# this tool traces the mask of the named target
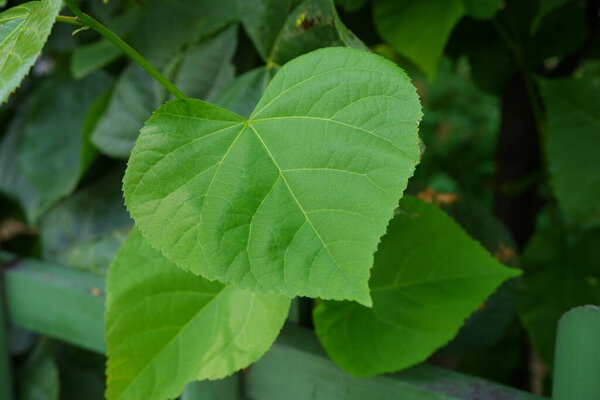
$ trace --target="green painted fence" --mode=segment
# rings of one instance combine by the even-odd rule
[[[234,400],[280,400],[284,399],[305,400],[356,400],[361,399],[414,400],[539,400],[543,398],[508,387],[452,371],[424,364],[396,374],[365,379],[353,377],[342,371],[329,360],[311,331],[290,322],[286,326],[274,346],[262,359],[246,370],[225,380],[212,382],[202,382],[189,385],[181,398],[201,393],[206,399]],[[0,254],[3,267],[4,306],[10,323],[97,352],[104,352],[103,329],[104,282],[102,278],[84,272],[32,260],[18,260],[7,254]],[[592,318],[589,312],[584,315],[597,330],[584,337],[579,337],[578,332],[582,326],[578,316],[564,318],[559,333],[559,348],[557,352],[557,368],[572,369],[582,361],[571,354],[572,346],[561,347],[560,341],[578,340],[577,351],[584,352],[596,338],[600,338],[600,316],[597,307]],[[11,399],[9,362],[4,329],[0,329],[0,399]],[[555,378],[555,384],[562,392],[571,390],[568,382],[574,375],[563,375],[564,379]],[[588,365],[592,368],[600,367],[600,347],[596,344],[594,356]],[[567,397],[562,395],[554,400],[588,400],[588,397]],[[587,379],[584,367],[577,379]]]

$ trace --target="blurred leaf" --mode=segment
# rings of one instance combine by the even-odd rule
[[[322,47],[337,46],[346,46],[366,49],[365,45],[344,26],[336,11],[332,0],[306,0],[302,2],[290,0],[286,1],[260,0],[244,0],[239,3],[241,17],[244,27],[264,60],[269,64],[274,63],[281,65],[290,60],[300,55]]]
[[[550,81],[541,81],[541,92],[546,109],[545,146],[552,187],[562,209],[569,221],[576,223],[584,223],[596,220],[600,217],[600,138],[600,85],[596,79],[558,79]]]
[[[106,363],[106,358],[102,355],[85,350],[79,347],[72,346],[62,342],[54,342],[54,349],[55,357],[59,367],[60,376],[61,392],[60,400],[104,400],[105,380],[104,370]]]
[[[98,122],[91,136],[92,142],[104,153],[112,157],[127,158],[144,123],[158,106],[166,99],[166,95],[149,74],[135,64],[130,64],[118,79],[105,113]],[[190,48],[182,54],[182,58],[173,74],[177,86],[188,96],[211,100],[217,95],[224,85],[234,78],[234,68],[231,62],[237,42],[236,29],[232,27]]]
[[[397,51],[426,73],[429,79],[433,79],[435,75],[447,41],[455,25],[465,13],[465,7],[461,0],[431,0],[427,1],[419,0],[375,0],[373,14],[376,27],[383,39]]]
[[[369,0],[335,0],[335,4],[341,7],[347,12],[354,12],[359,10],[360,9],[365,6]]]
[[[0,14],[0,104],[4,103],[8,97],[19,85],[35,62],[43,47],[50,33],[61,6],[61,0],[43,0],[24,3],[4,11]]]
[[[134,229],[111,266],[109,275],[106,322],[106,338],[108,345],[108,378],[107,399],[158,400],[176,397],[183,391],[185,384],[193,380],[220,379],[254,362],[266,352],[275,340],[286,318],[290,304],[289,298],[271,294],[263,294],[223,285],[183,271],[146,243],[139,231]]]
[[[111,28],[155,66],[162,69],[189,44],[208,37],[237,19],[236,0],[204,1],[191,2],[187,0],[150,0],[135,5],[128,12],[117,17],[107,25]],[[81,47],[74,52],[71,68],[75,76],[81,77],[95,70],[104,66],[121,55],[120,50],[106,39],[100,39],[98,42]]]
[[[82,130],[85,114],[88,108],[110,85],[110,78],[105,73],[97,73],[81,81],[75,81],[63,75],[44,81],[32,96],[32,101],[26,109],[24,119],[24,137],[19,148],[19,162],[32,185],[36,187],[43,199],[51,204],[72,192],[85,171],[84,167],[89,165],[89,160],[83,160],[86,143]]]
[[[124,180],[124,190],[128,209],[146,239],[180,267],[206,277],[250,288],[294,296],[298,295],[370,302],[367,283],[374,250],[419,159],[417,125],[422,115],[416,91],[404,72],[382,57],[356,49],[333,47],[315,51],[299,57],[282,67],[269,85],[249,120],[208,103],[190,99],[172,101],[162,106],[145,125],[130,159]]]
[[[263,94],[271,78],[274,73],[273,69],[266,67],[259,67],[244,74],[238,77],[223,89],[213,101],[214,104],[229,110],[243,117],[248,118]]]
[[[135,64],[130,64],[124,71],[117,80],[105,112],[97,123],[91,135],[91,142],[97,146],[100,151],[110,156],[120,158],[127,158],[139,133],[144,121],[151,115],[152,111],[159,105],[156,97],[157,85],[151,76],[146,73],[143,69]]]
[[[24,366],[20,380],[20,400],[58,400],[60,390],[59,371],[51,353],[48,348],[47,343],[42,341],[36,348]]]
[[[41,221],[41,230],[42,250],[44,259],[61,264],[76,266],[103,275],[119,246],[124,240],[125,232],[133,226],[132,222],[124,207],[121,189],[121,182],[122,172],[120,169],[111,173],[91,186],[80,191],[48,212]]]
[[[541,22],[548,13],[554,10],[559,8],[572,0],[538,0],[538,10],[531,27],[532,32],[535,32],[538,28]]]
[[[317,335],[330,356],[340,367],[357,376],[367,376],[400,370],[421,362],[456,335],[464,320],[506,279],[518,275],[518,270],[505,268],[467,234],[446,214],[434,206],[409,196],[400,201],[400,211],[392,221],[376,253],[370,284],[374,307],[368,308],[356,303],[323,301],[315,308],[313,316]]]
[[[567,244],[566,239],[557,231],[541,231],[534,236],[523,253],[524,276],[524,287],[521,294],[520,315],[535,350],[547,363],[551,363],[553,359],[557,323],[563,313],[576,306],[591,304],[600,304],[600,254],[597,250],[600,245],[600,228],[586,231],[573,245]]]
[[[214,37],[189,48],[182,54],[182,58],[174,75],[174,84],[189,97],[212,101],[221,90],[235,78],[235,69],[232,60],[237,44],[237,26],[232,26]]]
[[[501,7],[502,5],[502,0],[463,0],[466,10],[467,15],[479,19],[487,19],[492,18]]]
[[[42,198],[40,193],[31,183],[25,175],[18,159],[20,145],[23,138],[23,124],[22,113],[19,113],[9,125],[6,133],[0,143],[0,191],[8,196],[18,202],[24,213],[26,218],[29,223],[34,223],[44,211],[48,209],[50,205],[48,199]]]

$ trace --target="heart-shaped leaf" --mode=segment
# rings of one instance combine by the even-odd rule
[[[0,13],[0,104],[4,102],[27,74],[43,47],[49,35],[61,5],[61,0],[43,0],[24,3]]]
[[[181,267],[210,278],[250,288],[293,296],[299,295],[332,299],[351,299],[370,305],[368,280],[374,252],[419,158],[417,127],[421,112],[416,91],[403,71],[379,56],[359,50],[346,48],[327,48],[304,55],[287,64],[278,72],[248,120],[208,103],[197,100],[175,100],[159,108],[143,129],[131,156],[124,180],[124,190],[128,209],[148,241]]]
[[[455,335],[466,318],[506,279],[518,275],[518,270],[504,267],[471,238],[450,218],[434,206],[406,196],[401,203],[402,210],[390,224],[388,231],[377,251],[373,273],[370,283],[373,296],[373,307],[369,308],[350,302],[322,302],[315,308],[313,316],[317,335],[332,359],[348,372],[361,376],[397,371],[423,361]]]
[[[257,293],[209,281],[178,268],[145,241],[138,230],[134,229],[114,260],[109,272],[106,323],[106,338],[108,346],[108,362],[107,399],[136,400],[159,400],[177,397],[189,381],[222,378],[255,361],[267,351],[276,338],[288,314],[290,299],[278,295]]]

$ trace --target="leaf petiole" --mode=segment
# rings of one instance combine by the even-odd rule
[[[147,61],[144,57],[108,28],[92,17],[82,12],[76,5],[74,0],[66,0],[66,4],[76,17],[65,17],[61,16],[57,18],[57,22],[63,22],[81,26],[87,26],[100,34],[110,41],[123,51],[127,56],[139,65],[145,70],[158,82],[177,98],[182,99],[187,98],[184,93],[180,90],[158,70]]]

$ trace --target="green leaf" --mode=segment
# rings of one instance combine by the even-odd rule
[[[600,84],[594,79],[560,79],[541,82],[542,97],[546,108],[546,122],[544,130],[546,135],[545,148],[552,187],[562,209],[568,220],[575,223],[582,223],[600,220],[600,205],[598,201],[600,197],[600,107]]]
[[[181,397],[181,400],[225,400],[240,399],[240,379],[238,375],[232,375],[222,380],[216,381],[211,381],[193,382],[187,385]]]
[[[309,53],[285,65],[273,79],[249,120],[199,100],[180,100],[167,103],[155,112],[142,131],[131,156],[124,180],[124,190],[128,209],[149,242],[181,267],[212,279],[239,284],[244,287],[284,294],[291,297],[298,295],[334,299],[350,299],[369,304],[368,278],[375,248],[419,159],[417,127],[421,112],[415,89],[403,71],[380,56],[350,48],[328,48]]]
[[[19,400],[58,400],[60,389],[59,372],[55,361],[48,347],[48,343],[42,341],[35,349],[27,361],[23,369],[19,384],[20,388]]]
[[[100,151],[110,156],[120,158],[127,158],[129,155],[144,121],[150,116],[152,112],[159,104],[156,96],[157,86],[153,79],[140,67],[135,64],[131,64],[124,71],[117,80],[113,89],[111,98],[104,114],[99,120],[91,134],[91,141]]]
[[[531,28],[532,32],[538,31],[537,30],[545,16],[556,9],[557,9],[568,3],[571,0],[538,0],[538,10],[533,20]]]
[[[492,18],[501,7],[502,5],[502,0],[463,0],[466,9],[466,13],[470,16],[474,18],[481,19],[487,19]]]
[[[189,97],[203,99],[211,102],[221,90],[235,78],[235,68],[232,61],[237,45],[237,26],[232,26],[213,38],[200,43],[187,49],[183,54],[175,75],[174,83],[179,88]]]
[[[49,202],[42,198],[39,192],[30,182],[26,176],[18,160],[19,148],[23,138],[23,120],[22,113],[18,113],[8,127],[5,134],[0,143],[0,191],[14,200],[18,202],[24,213],[27,221],[33,224],[41,214],[50,206]]]
[[[306,0],[301,2],[292,0],[283,1],[279,0],[244,0],[239,2],[240,14],[244,27],[263,59],[269,63],[282,64],[300,55],[322,47],[333,46],[345,46],[366,49],[368,48],[346,28],[337,14],[332,0]]]
[[[132,222],[124,207],[120,183],[122,175],[122,168],[112,172],[92,185],[78,192],[73,196],[49,211],[41,220],[41,240],[43,259],[55,262],[78,267],[89,270],[97,274],[103,275],[123,240],[124,233],[132,227]]]
[[[271,78],[275,72],[273,68],[265,67],[260,67],[242,74],[238,77],[222,90],[219,94],[213,101],[213,103],[246,118],[249,117],[255,107],[262,96]]]
[[[600,254],[597,250],[600,245],[600,229],[596,228],[586,231],[571,246],[559,232],[546,230],[537,233],[531,240],[523,254],[524,273],[523,278],[524,283],[521,293],[520,315],[536,353],[547,363],[552,363],[558,321],[562,314],[574,307],[591,304],[600,304]]]
[[[401,370],[424,360],[456,335],[465,318],[477,308],[505,279],[518,275],[518,271],[504,267],[499,263],[442,211],[434,206],[406,196],[401,202],[401,210],[389,226],[387,235],[383,239],[376,254],[370,285],[374,305],[370,309],[352,302],[322,302],[315,308],[313,316],[317,335],[332,359],[341,367],[354,375],[365,376]]]
[[[67,76],[59,76],[45,81],[34,94],[31,103],[25,112],[24,137],[20,146],[19,159],[25,174],[43,198],[51,204],[72,192],[89,164],[89,160],[85,154],[86,142],[82,129],[86,113],[91,104],[109,87],[111,81],[108,75],[99,72],[80,81],[75,81]]]
[[[446,43],[455,25],[465,13],[465,6],[461,0],[431,0],[427,1],[419,0],[374,0],[374,19],[376,27],[383,39],[397,51],[426,73],[430,80],[434,77]]]
[[[27,74],[39,55],[49,35],[61,5],[61,0],[41,0],[22,4],[0,13],[0,104],[6,101],[9,95],[16,89]]]
[[[291,299],[272,294],[261,294],[210,281],[179,269],[145,241],[138,230],[134,229],[112,264],[109,272],[106,323],[106,338],[108,346],[107,399],[158,400],[176,397],[182,392],[186,383],[195,380],[222,378],[254,362],[264,354],[275,340],[286,318]]]
[[[144,123],[158,106],[164,102],[166,95],[147,72],[135,64],[130,64],[120,76],[115,86],[106,111],[99,121],[91,135],[92,142],[104,153],[113,157],[127,158]],[[173,75],[177,87],[189,96],[212,100],[220,91],[224,85],[233,79],[234,69],[231,62],[236,46],[236,28],[230,28],[209,39],[189,48],[183,55]]]

